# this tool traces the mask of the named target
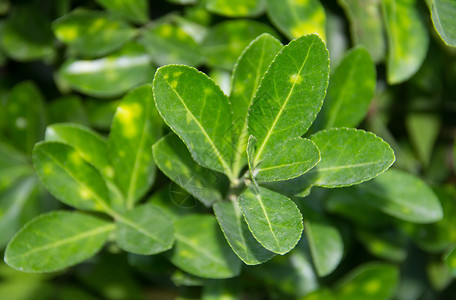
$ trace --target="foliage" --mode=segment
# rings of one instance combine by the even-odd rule
[[[367,1],[271,0],[226,1],[222,0],[0,1],[0,242],[6,264],[0,265],[0,295],[9,299],[352,299],[450,299],[456,297],[456,191],[454,184],[456,149],[454,141],[456,62],[456,5],[455,1],[371,0]]]

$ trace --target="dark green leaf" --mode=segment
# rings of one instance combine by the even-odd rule
[[[436,115],[424,114],[412,113],[407,116],[405,120],[406,127],[412,144],[416,152],[418,157],[424,166],[427,167],[429,164],[434,147],[440,131],[441,123],[440,118]]]
[[[54,100],[48,104],[48,110],[49,124],[55,123],[68,122],[81,124],[86,125],[88,124],[88,118],[87,113],[83,105],[81,98],[75,95],[68,95]]]
[[[114,14],[119,15],[131,21],[138,23],[146,23],[149,19],[148,14],[149,8],[148,1],[146,0],[96,0],[100,5],[109,10],[113,12]]]
[[[13,268],[26,272],[50,272],[58,270],[74,265],[87,259],[95,254],[105,243],[110,233],[114,230],[114,225],[110,223],[94,217],[80,213],[74,212],[57,211],[42,215],[34,219],[25,225],[15,236],[10,242],[5,252],[5,262]]]

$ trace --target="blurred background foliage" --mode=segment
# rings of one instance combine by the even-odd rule
[[[87,125],[106,135],[120,98],[134,87],[151,81],[157,67],[167,64],[188,64],[206,72],[228,93],[232,68],[245,47],[262,32],[270,33],[285,42],[308,33],[318,33],[326,42],[330,52],[331,66],[337,66],[347,50],[357,45],[364,46],[376,64],[377,88],[366,117],[359,127],[372,131],[386,140],[394,148],[397,158],[395,167],[422,179],[432,186],[443,207],[445,217],[437,223],[420,224],[357,200],[360,192],[349,188],[310,193],[306,202],[317,202],[324,234],[335,235],[343,244],[343,261],[330,276],[318,277],[305,239],[289,254],[277,257],[262,266],[245,267],[241,277],[228,280],[208,280],[184,273],[170,264],[164,255],[150,256],[126,255],[113,245],[105,248],[98,256],[83,264],[55,274],[26,274],[14,271],[2,263],[0,267],[0,298],[12,300],[27,299],[299,299],[456,299],[456,184],[454,139],[456,131],[456,21],[456,2],[449,0],[195,0],[39,0],[0,0],[0,249],[24,223],[40,213],[58,208],[59,204],[42,187],[31,166],[31,151],[34,144],[42,139],[47,125],[59,122],[71,122]],[[154,202],[178,215],[205,209],[181,190],[178,194],[191,205],[171,206],[169,182],[160,174],[150,194]],[[328,254],[340,246],[325,244]]]

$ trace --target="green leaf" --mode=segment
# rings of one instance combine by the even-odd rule
[[[171,128],[185,143],[194,159],[202,166],[225,174],[232,179],[231,163],[233,154],[231,133],[232,129],[230,104],[227,98],[216,84],[204,74],[193,68],[181,65],[170,65],[157,69],[154,81],[154,93],[157,109],[165,121]]]
[[[116,241],[120,248],[126,251],[143,255],[149,255],[163,252],[171,248],[174,242],[174,232],[173,221],[159,208],[152,204],[147,204],[136,207],[124,213],[122,216],[116,219]]]
[[[84,125],[88,125],[88,118],[87,113],[83,105],[82,99],[76,95],[68,95],[54,100],[48,104],[48,116],[49,124],[67,122],[76,123]]]
[[[264,33],[268,33],[277,37],[277,33],[270,27],[263,23],[251,20],[231,20],[223,22],[217,24],[210,29],[202,45],[203,54],[206,56],[208,64],[213,67],[218,67],[229,70],[232,70],[238,58],[253,39]]]
[[[385,56],[386,48],[383,29],[383,25],[380,8],[381,8],[381,0],[372,0],[368,1],[362,0],[338,0],[339,5],[344,9],[350,24],[350,30],[352,39],[355,45],[361,44],[366,48],[373,60],[373,61],[377,63],[383,60]]]
[[[233,173],[237,176],[245,163],[245,153],[248,137],[248,133],[247,122],[249,109],[252,103],[261,80],[268,67],[276,55],[282,48],[282,44],[275,38],[268,34],[263,34],[251,42],[251,43],[244,51],[238,60],[233,71],[232,82],[232,87],[230,95],[230,101],[233,113],[233,136],[234,146],[236,150],[233,165]]]
[[[442,39],[448,46],[456,47],[456,22],[454,17],[456,14],[456,3],[451,0],[429,0],[432,21],[435,28]]]
[[[8,57],[18,61],[30,61],[49,58],[54,54],[53,37],[49,20],[46,19],[45,14],[38,5],[30,4],[14,5],[2,28],[0,36],[0,44],[3,51]]]
[[[33,168],[28,164],[28,158],[23,154],[13,147],[1,141],[0,142],[0,192],[4,189],[9,187],[14,181],[21,177],[25,175],[33,174],[34,172]]]
[[[421,66],[426,56],[429,43],[429,38],[426,27],[419,14],[414,0],[383,0],[383,13],[388,42],[387,73],[387,79],[390,84],[397,84],[407,80],[416,73]]]
[[[392,299],[397,289],[399,281],[399,271],[397,267],[389,264],[375,263],[368,263],[360,266],[347,275],[338,285],[335,292],[337,300],[362,300],[366,299],[375,300],[387,300]]]
[[[207,10],[213,13],[228,17],[239,17],[256,16],[262,13],[265,7],[265,0],[206,0],[206,6]]]
[[[80,152],[68,145],[58,142],[41,142],[36,145],[33,152],[33,161],[35,169],[45,187],[49,190],[51,194],[64,203],[79,209],[102,211],[109,212],[110,199],[107,187],[102,176],[93,166],[86,162]]]
[[[221,179],[220,175],[198,165],[192,158],[188,150],[176,134],[170,134],[157,142],[153,147],[153,155],[156,163],[160,170],[173,181],[204,204],[208,206],[217,201],[222,200],[222,195],[218,189],[217,183]]]
[[[336,127],[357,127],[367,114],[371,101],[374,97],[376,82],[376,73],[375,66],[366,49],[357,47],[347,53],[332,75],[325,100],[320,113],[317,118],[316,124],[325,129]]]
[[[311,203],[305,203],[306,199],[297,199],[299,202],[299,206],[304,218],[304,222],[305,232],[315,267],[318,274],[321,277],[328,275],[334,271],[342,259],[344,251],[344,247],[341,235],[338,230],[324,214],[312,208]],[[310,201],[315,199],[309,199]]]
[[[130,91],[123,99],[119,106],[112,122],[108,145],[108,151],[109,159],[114,169],[114,178],[120,189],[126,198],[126,205],[130,208],[148,191],[154,180],[156,171],[151,149],[152,145],[158,140],[162,133],[162,125],[158,114],[154,105],[152,86],[149,84]]]
[[[222,233],[220,230],[215,217],[208,215],[186,215],[175,222],[175,232],[176,242],[171,254],[171,262],[184,271],[199,277],[220,279],[234,277],[240,273],[241,266],[241,262],[226,243]]]
[[[165,0],[169,2],[183,5],[195,4],[200,0]]]
[[[100,102],[99,99],[86,100],[86,108],[90,126],[98,129],[108,131],[111,125],[112,120],[118,107],[120,104],[120,100],[111,101],[107,102]]]
[[[427,167],[429,164],[434,147],[440,131],[441,125],[440,117],[436,115],[412,113],[406,116],[405,122],[406,128],[412,144],[416,152],[418,157],[424,166]]]
[[[133,22],[142,24],[147,22],[149,19],[148,15],[149,7],[147,0],[96,0],[101,6],[109,10],[113,13]]]
[[[371,254],[382,259],[386,259],[395,262],[399,263],[403,261],[407,258],[406,241],[405,237],[397,232],[391,231],[366,231],[361,229],[357,229],[356,234],[358,239],[366,248]]]
[[[159,65],[174,64],[183,64],[197,66],[201,64],[204,58],[201,52],[201,48],[192,37],[184,29],[179,26],[167,23],[163,23],[144,29],[141,33],[141,38],[140,42],[143,44],[155,63]]]
[[[69,145],[78,151],[84,159],[98,169],[103,174],[107,177],[112,177],[113,170],[109,165],[107,157],[107,143],[105,138],[89,128],[81,125],[65,123],[55,124],[47,127],[45,135],[45,141],[54,141],[64,143]]]
[[[109,13],[98,11],[93,11],[82,9],[77,9],[53,22],[53,30],[55,35],[59,40],[73,48],[82,55],[91,57],[104,55],[120,47],[136,35],[136,30],[121,19]]]
[[[289,139],[297,138],[303,135],[311,125],[322,105],[328,83],[329,69],[328,52],[322,40],[317,35],[308,35],[292,41],[282,49],[271,64],[262,80],[249,111],[248,122],[249,134],[257,137],[257,149],[254,161],[255,166],[269,150],[273,151],[276,144]]]
[[[37,188],[38,178],[29,176],[30,177],[21,178],[0,194],[0,248],[4,247],[14,234],[23,224],[22,216],[27,206],[30,206]]]
[[[441,220],[443,216],[442,208],[438,199],[429,186],[419,178],[407,173],[392,169],[370,181],[362,184],[353,188],[354,195],[358,200],[376,208],[385,213],[403,220],[416,223],[431,223]]]
[[[326,21],[326,17],[324,9],[319,0],[287,0],[283,1],[269,0],[267,2],[267,12],[268,16],[274,25],[286,36],[290,39],[294,39],[307,34],[318,34],[322,40],[326,39],[325,33]]]
[[[453,277],[456,277],[456,248],[454,248],[446,255],[444,259]]]
[[[313,185],[329,188],[347,186],[360,183],[368,180],[382,173],[390,167],[395,160],[394,152],[387,143],[372,133],[351,128],[335,128],[321,131],[311,137],[311,139],[317,146],[320,151],[321,157],[321,161],[311,170],[301,177],[307,181],[307,186],[302,186],[303,190]]]
[[[6,134],[13,145],[27,153],[31,153],[34,144],[43,138],[46,124],[44,104],[44,100],[41,93],[34,83],[27,81],[15,85],[6,98],[5,108],[6,116]]]
[[[8,245],[5,252],[5,262],[10,266],[24,272],[50,272],[58,270],[74,265],[87,259],[96,254],[105,243],[110,233],[114,228],[113,224],[91,216],[76,212],[57,211],[39,216],[28,223],[18,232]]]
[[[305,173],[315,166],[320,160],[320,153],[316,145],[311,140],[300,138],[294,138],[274,145],[274,150],[269,150],[254,168],[253,175],[259,182],[281,181],[291,179],[299,176]]]
[[[301,236],[303,229],[302,216],[295,203],[288,198],[282,195],[261,187],[250,187],[239,196],[239,203],[247,223],[255,238],[259,241],[262,246],[271,251],[280,254],[285,254],[295,247]]]
[[[238,203],[234,200],[229,202],[218,202],[213,206],[214,212],[227,241],[233,250],[243,262],[249,265],[255,265],[260,264],[272,258],[276,254],[267,250],[261,246],[253,236],[248,227],[244,219]]]
[[[155,70],[150,63],[150,59],[142,45],[132,42],[127,44],[119,50],[105,57],[92,60],[80,60],[70,59],[65,62],[59,70],[59,75],[74,89],[79,92],[96,97],[111,97],[118,96],[138,85],[151,80]]]
[[[241,281],[237,278],[227,280],[213,280],[209,282],[203,288],[201,296],[201,300],[237,300],[241,299],[242,295],[242,290]]]

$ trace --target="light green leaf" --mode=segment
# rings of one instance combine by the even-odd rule
[[[38,5],[30,4],[15,5],[9,14],[2,27],[0,38],[0,45],[4,53],[9,57],[18,61],[30,61],[49,58],[54,54],[53,37],[49,20],[46,19],[45,14]]]
[[[252,103],[261,80],[268,67],[276,55],[282,48],[282,44],[275,38],[268,34],[263,34],[252,41],[239,58],[234,69],[232,79],[232,87],[230,95],[230,101],[233,113],[233,129],[235,153],[233,165],[233,173],[237,176],[245,163],[245,153],[248,137],[248,133],[247,122],[249,109]]]
[[[290,39],[294,39],[307,34],[318,34],[322,40],[326,39],[325,31],[326,23],[326,17],[324,9],[319,0],[285,0],[281,1],[273,0],[267,0],[267,14],[274,25],[278,28]]]
[[[360,183],[368,180],[382,173],[386,170],[394,163],[395,159],[394,152],[386,142],[372,133],[350,128],[335,128],[321,131],[311,137],[311,139],[317,146],[320,151],[321,156],[321,160],[315,167],[300,178],[301,181],[307,181],[307,184],[302,183],[302,190],[305,191],[313,185],[329,188],[347,186]]]
[[[295,178],[307,172],[320,161],[320,153],[316,145],[311,140],[300,138],[294,138],[274,145],[273,150],[268,151],[254,168],[253,173],[254,177],[260,182],[281,181]]]
[[[276,254],[267,250],[261,246],[253,236],[248,227],[244,219],[238,203],[234,200],[229,202],[218,202],[213,206],[214,212],[227,241],[233,250],[243,262],[249,265],[255,265],[260,264],[272,258]]]
[[[405,121],[406,129],[407,129],[410,140],[416,152],[418,157],[424,166],[427,167],[429,164],[434,147],[440,131],[441,123],[439,116],[435,115],[427,114],[411,113],[407,115]]]
[[[45,135],[45,141],[54,141],[64,143],[69,145],[78,151],[84,159],[98,169],[103,174],[107,177],[112,177],[113,170],[109,165],[107,157],[107,143],[105,138],[89,128],[81,125],[65,123],[55,124],[47,127]]]
[[[456,15],[456,2],[452,0],[429,0],[430,5],[431,17],[435,28],[442,39],[448,46],[456,47],[456,21],[454,16]]]
[[[317,35],[307,35],[292,41],[282,49],[271,64],[262,80],[249,111],[248,122],[249,134],[257,137],[257,149],[254,161],[255,166],[269,150],[273,150],[275,145],[288,139],[298,138],[304,134],[313,122],[322,105],[328,81],[329,69],[328,52],[322,40]]]
[[[335,292],[337,300],[363,300],[367,299],[372,300],[387,300],[392,299],[397,289],[399,281],[399,271],[397,267],[389,264],[375,263],[371,263],[362,265],[351,272],[338,284]]]
[[[88,125],[88,118],[87,113],[83,105],[82,99],[76,95],[68,95],[54,100],[48,104],[47,110],[48,114],[48,118],[49,124],[67,122],[76,123],[84,125]]]
[[[142,23],[140,24],[146,23],[149,19],[148,15],[149,7],[147,0],[96,0],[101,6],[109,10],[115,14],[119,15],[128,20],[137,23]]]
[[[57,211],[39,216],[28,223],[18,232],[8,245],[5,252],[5,262],[12,267],[24,272],[50,272],[58,270],[74,265],[87,259],[94,255],[105,243],[110,233],[114,228],[113,224],[91,216],[76,212]]]
[[[416,73],[421,66],[426,56],[429,43],[429,38],[427,30],[415,6],[415,0],[383,0],[383,13],[388,42],[387,71],[387,79],[390,84],[397,84],[407,80]]]
[[[173,221],[159,208],[152,204],[147,204],[136,207],[122,214],[122,216],[116,219],[116,241],[120,248],[126,251],[143,255],[149,255],[163,252],[171,248],[174,242],[174,232]]]
[[[341,235],[338,230],[324,214],[312,208],[310,203],[305,203],[306,199],[297,199],[299,202],[299,206],[304,218],[305,233],[308,241],[310,250],[317,273],[321,277],[328,275],[334,271],[341,261],[344,251],[344,247]]]
[[[442,208],[438,199],[429,186],[419,178],[407,173],[392,169],[369,182],[367,182],[353,188],[355,192],[354,196],[359,200],[376,208],[385,213],[410,222],[419,223],[431,223],[441,220],[443,216]]]
[[[170,257],[172,263],[186,272],[200,277],[220,279],[237,276],[240,272],[241,266],[241,262],[233,252],[226,242],[215,218],[209,215],[199,215],[196,214],[183,217],[175,222],[175,232],[176,242]]]
[[[224,173],[232,179],[231,163],[233,155],[232,142],[232,132],[230,102],[217,85],[204,74],[193,68],[181,65],[170,65],[158,69],[154,81],[154,94],[157,108],[164,120],[171,128],[185,143],[195,161],[204,167]]]
[[[34,147],[33,156],[33,161],[35,169],[42,182],[52,195],[64,203],[79,209],[102,211],[109,212],[110,199],[107,187],[102,176],[93,166],[86,162],[80,152],[68,145],[57,142],[41,142]]]
[[[108,145],[108,151],[109,159],[114,169],[114,178],[120,189],[126,198],[126,204],[128,208],[132,208],[134,204],[148,191],[154,180],[156,171],[151,149],[152,145],[158,140],[162,133],[162,125],[155,107],[153,97],[152,85],[145,85],[129,92],[122,100],[113,119]]]
[[[136,35],[136,30],[121,19],[109,13],[98,11],[93,11],[82,9],[77,9],[53,22],[53,30],[55,35],[59,40],[73,48],[79,53],[84,56],[99,56],[104,55],[120,47]]]
[[[270,27],[263,23],[251,20],[230,20],[217,24],[210,29],[202,45],[203,54],[206,56],[208,64],[213,67],[218,67],[229,70],[232,70],[238,58],[253,39],[264,33],[268,33],[277,37],[277,33]]]
[[[153,147],[153,155],[157,165],[163,173],[189,193],[208,207],[214,202],[222,200],[222,195],[219,190],[217,184],[220,179],[220,175],[198,165],[192,158],[188,150],[176,134],[170,134],[157,142]]]
[[[43,138],[46,124],[44,105],[44,100],[41,93],[34,83],[28,81],[16,84],[6,97],[5,109],[6,115],[6,135],[13,145],[19,149],[27,153],[31,153],[34,144]]]
[[[70,59],[65,62],[59,70],[59,75],[74,89],[82,93],[97,97],[111,97],[118,96],[136,86],[151,80],[155,70],[150,62],[150,58],[146,53],[144,47],[132,41],[119,50],[105,57],[92,60],[80,60]]]
[[[338,0],[339,5],[344,9],[350,23],[350,30],[352,39],[355,45],[361,44],[367,49],[373,60],[373,61],[377,63],[383,60],[385,56],[386,49],[381,12],[381,0]]]
[[[295,203],[288,198],[282,195],[261,187],[250,187],[239,196],[239,203],[247,223],[254,236],[266,249],[279,254],[285,254],[295,247],[301,236],[303,228],[302,220],[302,216]]]
[[[374,97],[376,82],[376,73],[375,66],[367,51],[364,48],[358,47],[347,53],[332,75],[325,100],[320,113],[317,118],[316,124],[325,129],[336,127],[357,127],[367,114],[371,101]]]
[[[229,17],[239,17],[256,16],[262,13],[265,7],[265,0],[206,0],[206,6],[207,10],[213,13]]]
[[[6,190],[0,193],[0,248],[3,248],[5,245],[24,223],[21,217],[26,206],[29,205],[35,194],[38,181],[35,176],[29,177],[22,178],[17,181]]]
[[[191,36],[179,26],[167,23],[163,23],[144,29],[141,33],[142,37],[140,41],[144,46],[156,64],[160,65],[173,64],[183,64],[197,66],[201,64],[204,58],[201,52],[201,48]]]

